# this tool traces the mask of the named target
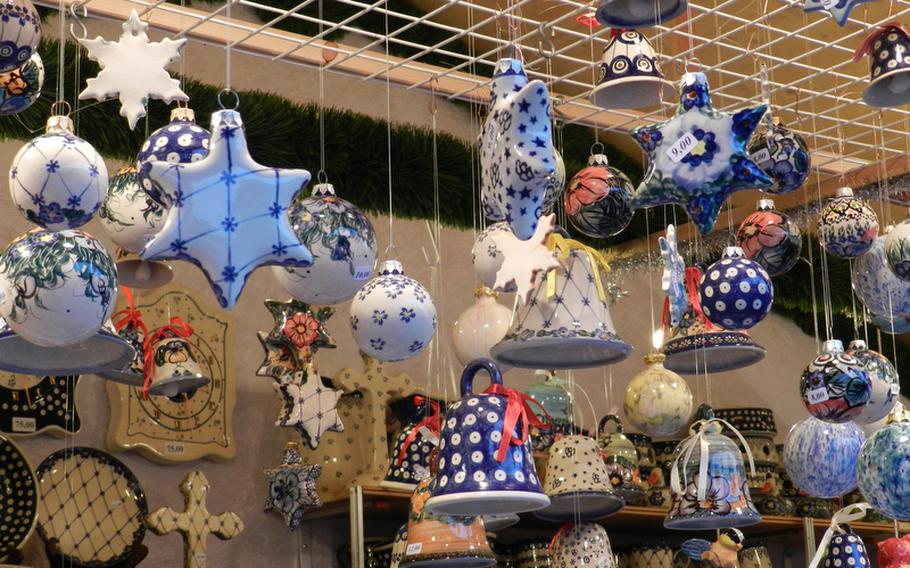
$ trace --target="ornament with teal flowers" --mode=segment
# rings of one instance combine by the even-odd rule
[[[720,112],[713,107],[706,77],[703,73],[688,73],[682,78],[679,105],[676,115],[666,122],[637,128],[630,133],[648,154],[649,164],[645,177],[632,197],[633,207],[643,208],[672,203],[685,207],[691,220],[702,234],[707,234],[714,226],[719,211],[726,198],[733,192],[746,189],[768,189],[774,182],[750,159],[746,148],[753,133],[767,110],[766,104],[732,113]]]

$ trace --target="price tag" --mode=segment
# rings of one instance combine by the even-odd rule
[[[355,266],[353,278],[357,281],[360,281],[368,279],[372,273],[372,267],[368,266]]]
[[[687,133],[680,138],[671,146],[666,151],[667,156],[674,162],[680,162],[684,157],[688,155],[693,148],[699,143],[698,139],[691,133]]]
[[[178,443],[167,443],[164,447],[164,453],[171,455],[183,455],[185,452],[185,445]]]
[[[435,446],[439,446],[439,438],[425,426],[422,426],[419,430],[422,436]]]
[[[770,151],[766,148],[764,148],[750,155],[750,160],[758,164],[771,160]]]
[[[412,543],[408,545],[406,551],[406,555],[410,555],[419,554],[422,549],[422,543],[418,542],[419,543]]]
[[[22,433],[32,433],[36,432],[36,422],[35,418],[29,417],[12,417],[12,431]]]
[[[193,555],[198,565],[202,566],[205,565],[206,559],[206,553],[204,552],[197,552]]]
[[[816,404],[824,402],[829,400],[829,397],[827,389],[823,387],[814,389],[808,391],[807,396],[808,402],[811,404]]]
[[[900,385],[897,383],[892,383],[890,387],[890,393],[893,395],[899,395],[900,393]]]

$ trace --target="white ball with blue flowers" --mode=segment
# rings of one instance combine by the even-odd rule
[[[436,310],[430,294],[418,281],[404,275],[401,263],[396,260],[386,260],[380,267],[379,274],[360,289],[352,301],[350,311],[352,333],[360,349],[369,356],[384,361],[399,361],[415,356],[426,348],[436,331]]]
[[[770,277],[761,265],[744,257],[742,249],[738,247],[727,247],[723,257],[708,268],[703,275],[699,288],[699,298],[703,312],[710,322],[725,329],[732,330],[743,330],[751,328],[762,320],[769,313],[773,300],[773,287]]]

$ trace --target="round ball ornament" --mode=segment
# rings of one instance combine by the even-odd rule
[[[872,391],[872,382],[862,363],[850,353],[845,353],[842,342],[838,340],[829,340],[824,342],[823,351],[804,369],[800,382],[800,394],[804,405],[813,416],[826,422],[841,423],[853,420],[859,416],[869,401]]]
[[[674,434],[688,424],[693,411],[693,395],[686,382],[681,376],[663,367],[664,355],[649,355],[645,357],[646,368],[631,379],[626,389],[623,403],[625,416],[636,429],[651,436],[668,436]]]
[[[589,157],[588,166],[577,173],[571,180],[564,196],[564,208],[573,227],[585,235],[596,238],[609,237],[617,234],[627,227],[634,213],[631,203],[631,197],[635,189],[630,180],[620,171],[609,166],[607,156],[603,154],[595,154]]]
[[[30,0],[4,0],[0,9],[2,16],[0,20],[0,74],[19,68],[36,52],[41,36],[41,25],[40,18],[34,5]]]
[[[138,170],[131,165],[120,169],[110,180],[108,191],[102,205],[99,217],[104,231],[119,248],[132,253],[139,253],[145,245],[146,237],[157,233],[165,219],[166,209],[161,205],[150,198],[139,181]]]
[[[744,219],[737,232],[737,244],[743,251],[745,258],[756,262],[762,266],[771,277],[782,275],[794,267],[800,257],[802,241],[800,227],[785,214],[775,210],[773,200],[763,199],[758,202],[757,210]]]
[[[42,59],[36,51],[28,61],[19,68],[0,74],[0,115],[12,115],[26,110],[39,98],[45,77],[45,71]]]
[[[15,239],[0,256],[0,315],[14,332],[30,343],[46,347],[62,347],[76,344],[93,336],[113,314],[118,290],[117,273],[113,262],[101,243],[89,234],[78,230],[51,231],[40,229],[34,229]]]
[[[476,276],[485,287],[493,288],[496,281],[496,276],[504,261],[504,256],[495,243],[494,237],[513,234],[508,223],[503,221],[489,225],[477,238],[472,248],[472,260]],[[514,283],[512,289],[506,291],[514,291]]]
[[[183,164],[198,161],[207,155],[209,146],[210,132],[195,123],[195,114],[193,110],[185,107],[178,107],[172,110],[169,123],[152,133],[141,147],[137,157],[139,177],[143,187],[155,201],[165,206],[169,205],[167,196],[161,187],[149,177],[150,162],[165,161],[172,164]]]
[[[910,478],[907,474],[907,465],[910,461],[910,417],[898,401],[888,418],[886,426],[871,435],[860,451],[856,467],[859,489],[867,501],[877,510],[889,517],[899,520],[910,520]]]
[[[754,137],[749,145],[748,151],[751,160],[757,164],[774,182],[770,188],[761,189],[767,193],[778,195],[789,193],[801,187],[808,177],[811,169],[811,161],[809,149],[803,138],[782,124],[775,118],[770,129],[765,130]]]
[[[886,417],[897,401],[900,391],[899,376],[895,368],[885,356],[868,348],[865,341],[855,340],[850,343],[847,353],[857,359],[862,365],[871,382],[871,391],[869,400],[858,416],[853,420],[860,424],[871,424],[879,421]]]
[[[819,242],[829,254],[844,258],[856,258],[869,251],[878,234],[879,226],[877,217],[873,209],[865,201],[854,197],[852,188],[842,187],[837,190],[836,197],[829,202],[821,212],[818,224],[818,232]]]
[[[857,487],[857,459],[866,437],[861,428],[852,422],[837,424],[822,421],[810,416],[793,426],[788,434],[784,446],[784,462],[787,473],[797,487],[812,496],[820,498],[831,498],[843,496]]]
[[[67,116],[53,116],[48,119],[45,134],[33,139],[21,148],[14,158],[10,169],[9,182],[11,197],[22,215],[31,222],[48,229],[59,230],[76,228],[88,222],[99,209],[108,189],[108,173],[103,159],[89,143],[73,134],[72,122]]]
[[[381,264],[379,274],[364,285],[354,297],[350,307],[351,325],[353,336],[360,349],[369,356],[384,361],[398,361],[410,358],[421,352],[429,343],[436,331],[436,310],[429,292],[417,281],[404,275],[402,264],[396,260],[387,260]]]
[[[885,252],[886,235],[881,235],[875,239],[869,251],[855,260],[852,267],[851,276],[854,291],[862,303],[872,315],[874,322],[884,331],[892,334],[891,323],[894,322],[894,332],[901,333],[899,329],[904,326],[904,316],[910,315],[910,283],[897,277],[888,265]],[[889,227],[885,227],[885,234],[889,234]]]
[[[452,337],[456,356],[461,364],[466,366],[475,359],[486,358],[491,360],[490,349],[502,340],[509,329],[511,321],[512,313],[510,309],[496,301],[497,294],[488,288],[482,287],[476,290],[475,294],[476,302],[462,313],[455,322]],[[507,370],[505,366],[498,364],[500,370]]]
[[[699,300],[704,314],[710,322],[727,330],[743,330],[751,328],[762,320],[769,313],[773,300],[773,285],[768,274],[761,265],[744,257],[743,249],[736,247],[727,247],[722,258],[708,267],[701,279],[699,287]]]
[[[888,265],[897,277],[904,281],[910,282],[910,217],[909,217],[891,229],[885,240],[885,253]]]
[[[326,183],[316,184],[311,196],[293,204],[288,210],[288,218],[297,237],[311,251],[314,260],[310,267],[304,268],[272,267],[276,278],[293,297],[307,303],[319,305],[331,305],[341,303],[353,297],[372,273],[376,263],[377,253],[377,243],[373,226],[367,217],[353,204],[336,196],[333,185]]]

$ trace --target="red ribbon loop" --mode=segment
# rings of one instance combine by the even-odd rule
[[[514,389],[507,388],[500,384],[491,384],[484,392],[484,394],[493,394],[506,397],[506,409],[504,417],[500,445],[495,456],[496,460],[501,462],[505,460],[510,445],[523,445],[529,440],[529,426],[545,429],[551,429],[551,418],[542,405],[528,395]],[[543,423],[531,408],[529,403],[536,405],[541,411],[544,418]],[[521,438],[517,438],[512,435],[518,426]]]
[[[700,305],[699,292],[699,287],[702,276],[701,270],[696,267],[687,267],[685,270],[684,282],[687,295],[697,320],[704,323],[706,331],[711,331],[717,329],[707,318],[704,314]]]
[[[872,53],[875,41],[891,29],[897,29],[910,37],[910,29],[900,22],[896,20],[894,21],[880,25],[865,38],[856,50],[852,57],[853,61],[859,61],[864,55]]]
[[[144,362],[145,380],[143,388],[143,395],[147,400],[148,396],[148,390],[151,385],[151,377],[152,373],[154,356],[152,347],[159,341],[169,336],[172,337],[189,338],[193,332],[192,328],[180,317],[175,316],[171,318],[168,324],[157,329],[151,336],[146,335],[143,347],[144,351]]]
[[[416,405],[421,406],[428,402],[431,413],[425,417],[411,428],[405,440],[400,449],[396,459],[396,465],[400,466],[406,456],[408,446],[414,441],[421,429],[425,427],[438,438],[440,436],[441,422],[440,410],[438,402],[434,400],[429,400],[422,396],[418,395],[413,398]]]
[[[125,286],[121,288],[127,303],[127,307],[114,313],[111,319],[116,331],[120,331],[131,324],[133,328],[141,331],[143,339],[149,334],[146,326],[143,321],[141,312],[135,308],[134,296],[129,288]]]
[[[564,533],[565,531],[570,530],[575,527],[575,523],[570,521],[570,522],[563,523],[553,536],[548,546],[548,551],[552,552],[556,542],[560,535]]]

